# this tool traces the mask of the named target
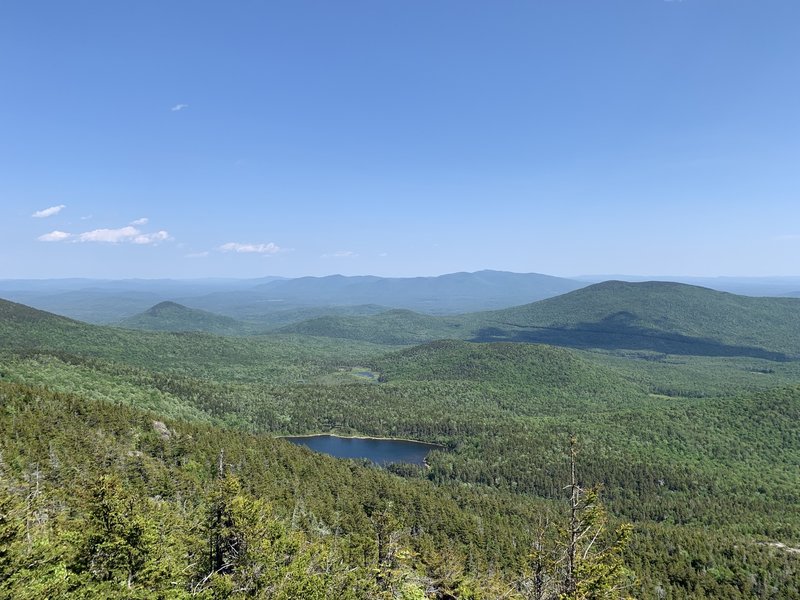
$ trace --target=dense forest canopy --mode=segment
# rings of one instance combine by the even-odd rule
[[[553,598],[557,597],[718,598],[800,598],[797,549],[800,545],[800,363],[794,360],[792,307],[779,299],[743,299],[687,286],[610,284],[503,312],[502,319],[546,319],[562,328],[618,312],[608,294],[619,293],[619,307],[633,314],[643,337],[686,336],[697,354],[640,344],[586,348],[572,339],[555,345],[474,340],[474,323],[501,322],[497,312],[440,318],[399,311],[374,315],[323,316],[336,330],[302,327],[258,335],[238,329],[226,337],[202,331],[147,331],[91,325],[0,300],[0,393],[2,408],[0,515],[0,589],[9,597],[152,597]],[[443,445],[427,457],[427,468],[397,464],[385,469],[318,456],[272,436],[323,432],[418,439]],[[206,329],[238,322],[167,303],[149,315]],[[598,534],[581,565],[564,570],[570,530]],[[757,327],[747,339],[743,327],[753,317],[788,320],[781,328]],[[577,478],[570,496],[569,439],[577,439]],[[453,337],[410,346],[413,337],[433,336],[455,330]]]

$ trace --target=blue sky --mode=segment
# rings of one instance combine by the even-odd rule
[[[351,274],[426,275],[487,268],[566,275],[597,273],[708,275],[799,275],[800,250],[800,4],[795,0],[378,1],[136,2],[6,0],[0,12],[0,277],[175,277]]]

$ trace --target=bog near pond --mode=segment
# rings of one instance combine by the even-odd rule
[[[426,457],[430,451],[441,448],[443,446],[408,440],[371,438],[343,437],[328,434],[307,436],[291,436],[283,438],[295,444],[305,446],[312,450],[330,455],[338,458],[361,459],[366,459],[379,465],[386,465],[392,463],[407,463],[419,465],[423,465]]]

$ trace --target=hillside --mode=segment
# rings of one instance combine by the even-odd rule
[[[4,345],[14,342],[24,345],[29,345],[34,342],[34,332],[38,331],[54,334],[52,335],[78,336],[84,331],[91,329],[90,325],[28,306],[0,298],[0,342]]]
[[[54,564],[71,576],[113,598],[75,556],[92,556],[93,496],[108,476],[122,480],[122,498],[134,499],[136,523],[163,523],[159,550],[148,544],[147,564],[162,564],[171,578],[151,580],[199,583],[193,561],[181,562],[203,543],[204,520],[219,491],[214,474],[222,450],[241,493],[234,494],[242,508],[259,498],[269,500],[277,519],[268,523],[294,532],[296,542],[333,555],[338,565],[365,570],[328,571],[333,576],[359,572],[359,581],[375,572],[365,556],[382,523],[392,523],[415,557],[412,576],[440,582],[441,574],[455,565],[459,581],[442,584],[456,590],[463,580],[484,591],[472,596],[463,587],[457,598],[497,597],[524,581],[537,524],[562,500],[567,472],[563,446],[571,434],[580,440],[580,476],[588,484],[603,483],[603,498],[614,518],[634,523],[627,564],[634,566],[642,582],[635,588],[637,598],[758,597],[763,589],[774,589],[778,597],[796,597],[797,558],[767,543],[798,544],[798,371],[793,364],[746,357],[677,357],[662,360],[628,360],[624,352],[614,356],[532,344],[442,341],[401,349],[340,339],[287,334],[225,338],[207,334],[138,331],[89,325],[0,301],[0,414],[3,477],[9,486],[0,486],[0,505],[11,506],[22,522],[40,527],[30,531],[44,549],[46,540],[60,540],[49,561],[32,558],[26,538],[14,538],[11,562],[18,586],[54,583],[37,565]],[[425,470],[397,467],[402,479],[321,457],[310,457],[262,435],[316,433],[408,438],[442,444],[448,450],[432,452]],[[32,521],[23,520],[33,480],[38,481],[43,507]],[[373,369],[379,379],[367,380],[349,375],[356,370]],[[404,326],[418,319],[404,310],[395,316]],[[339,516],[349,514],[358,522],[345,529]],[[57,537],[52,527],[66,527],[71,536]]]
[[[453,338],[462,338],[465,334],[464,325],[455,317],[439,317],[417,313],[407,310],[391,310],[376,315],[360,317],[354,316],[325,316],[296,323],[276,330],[282,333],[291,333],[334,338],[359,340],[392,345],[405,345],[426,342],[434,339]]]
[[[719,356],[742,355],[776,359],[800,355],[800,301],[788,298],[754,298],[683,284],[664,282],[632,283],[609,281],[546,300],[513,308],[465,317],[474,324],[474,339],[546,343],[577,347],[645,349],[671,353]]]
[[[141,331],[83,323],[18,304],[0,299],[0,353],[27,356],[48,355],[69,361],[101,360],[117,362],[162,373],[179,372],[205,378],[218,378],[228,381],[262,381],[266,378],[273,381],[302,381],[342,365],[355,365],[387,347],[359,341],[347,341],[305,336],[273,335],[238,337],[223,337],[201,332],[163,332]]]
[[[219,335],[242,335],[251,332],[251,328],[245,324],[231,318],[201,310],[189,308],[174,302],[164,301],[141,313],[120,321],[117,325],[124,328],[157,331],[188,332],[200,332],[213,333]]]
[[[254,286],[278,279],[274,277],[244,280],[224,279],[171,280],[167,279],[124,279],[118,280],[76,279],[10,280],[0,280],[0,297],[86,322],[107,324],[114,323],[143,311],[159,302],[183,297],[194,298],[225,291],[243,294]]]
[[[387,472],[314,454],[281,440],[160,419],[157,415],[44,390],[0,382],[0,452],[4,458],[0,495],[0,598],[283,598],[391,599],[395,588],[404,590],[404,598],[418,598],[426,588],[461,597],[506,597],[523,600],[513,587],[528,540],[518,532],[547,509],[542,504],[501,493],[472,492],[419,480],[404,480]]]
[[[591,364],[571,350],[543,345],[503,343],[478,344],[469,342],[445,340],[428,343],[385,355],[371,362],[371,366],[379,373],[381,381],[391,382],[412,381],[442,381],[465,380],[488,385],[519,386],[541,393],[547,389],[550,393],[609,396],[614,393],[631,394],[633,386],[614,370]]]
[[[368,316],[385,312],[391,308],[372,304],[360,305],[320,306],[294,305],[289,306],[282,302],[274,302],[255,299],[251,297],[248,301],[240,304],[230,305],[228,296],[224,294],[218,295],[212,295],[196,298],[189,298],[185,300],[188,306],[228,316],[246,324],[256,330],[262,331],[271,330],[307,320],[327,316]]]
[[[435,317],[400,311],[362,318],[342,318],[332,317],[307,321],[287,327],[284,331],[339,338],[387,343],[420,343],[437,339],[461,339],[482,342],[501,341],[535,343],[590,349],[619,350],[642,350],[661,353],[708,356],[746,356],[770,360],[786,360],[800,357],[800,300],[791,298],[746,297],[689,285],[665,282],[632,283],[609,281],[544,300],[502,310],[471,313],[449,317]]]

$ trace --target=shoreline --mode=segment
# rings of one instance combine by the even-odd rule
[[[406,438],[371,436],[359,435],[342,435],[331,433],[311,433],[309,434],[302,434],[274,435],[275,438],[304,438],[324,436],[335,437],[346,439],[359,439],[408,442],[426,445],[441,448],[447,448],[446,445]]]

